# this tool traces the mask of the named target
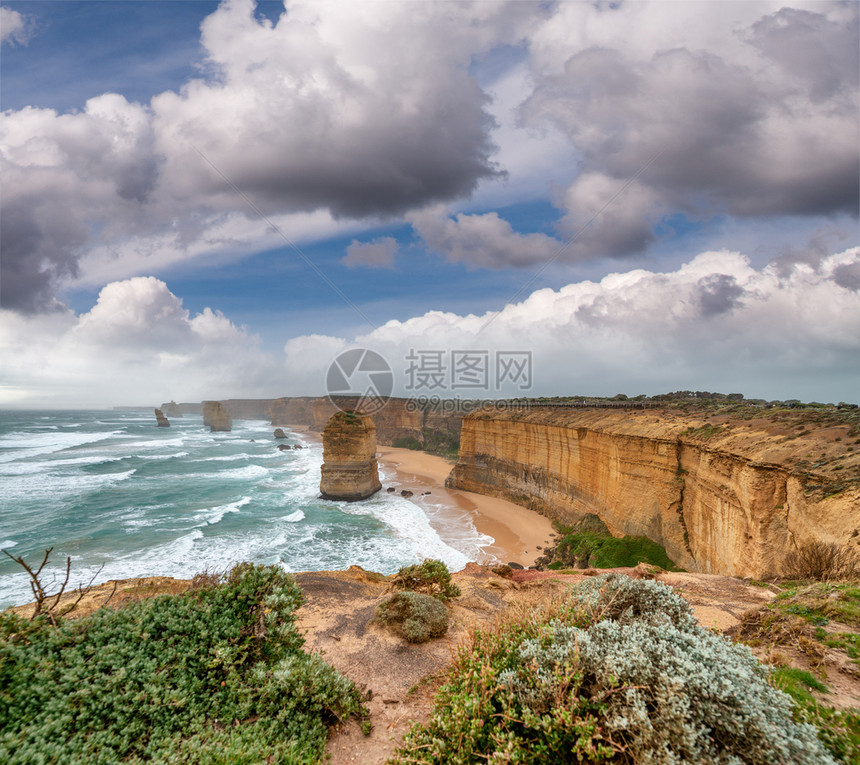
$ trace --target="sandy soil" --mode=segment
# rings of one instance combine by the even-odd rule
[[[453,511],[469,513],[476,529],[481,533],[493,538],[495,543],[485,548],[488,558],[480,563],[496,561],[507,563],[513,561],[529,567],[533,564],[554,533],[551,521],[542,515],[505,500],[464,491],[445,489],[444,483],[454,464],[445,458],[412,450],[379,445],[377,452],[379,461],[396,469],[399,483],[417,495],[429,490],[435,499],[448,505]]]

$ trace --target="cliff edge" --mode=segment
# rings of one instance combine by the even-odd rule
[[[590,513],[597,514],[615,534],[644,535],[663,546],[672,560],[689,571],[761,578],[781,571],[787,555],[809,541],[822,541],[860,547],[860,454],[857,422],[809,418],[792,412],[750,412],[744,417],[650,410],[564,409],[525,409],[515,410],[490,409],[471,414],[462,423],[460,458],[445,484],[449,487],[502,497],[535,510],[567,525]]]

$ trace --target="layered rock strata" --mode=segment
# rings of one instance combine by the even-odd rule
[[[326,499],[354,501],[367,498],[381,489],[376,458],[376,427],[369,416],[347,411],[338,412],[329,419],[323,431],[323,461],[320,488],[322,497]]]
[[[782,571],[786,555],[808,542],[821,541],[849,545],[860,551],[860,488],[853,478],[860,470],[860,456],[844,445],[851,436],[846,427],[797,434],[770,422],[720,422],[657,411],[487,411],[467,416],[462,425],[460,459],[447,480],[447,486],[510,499],[567,525],[595,512],[616,534],[643,535],[664,546],[671,559],[689,571],[761,578]],[[819,467],[817,472],[794,466],[813,453],[830,468]]]
[[[210,427],[210,432],[228,432],[232,430],[232,419],[230,414],[226,407],[221,402],[215,401],[207,401],[202,404],[203,424]]]
[[[168,419],[164,414],[161,409],[156,408],[154,411],[158,427],[170,427],[170,423]]]

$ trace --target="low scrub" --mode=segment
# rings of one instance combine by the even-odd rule
[[[442,561],[435,559],[427,559],[421,563],[403,567],[391,578],[391,585],[393,589],[410,591],[423,593],[445,601],[460,595],[460,588],[451,581],[451,574],[447,567]]]
[[[319,658],[302,652],[303,639],[294,625],[294,613],[303,597],[293,578],[277,567],[243,564],[234,568],[220,586],[213,581],[182,595],[157,596],[116,611],[102,610],[80,620],[52,626],[44,616],[29,622],[7,612],[0,615],[0,761],[7,763],[157,761],[164,763],[316,762],[322,757],[330,723],[362,712],[359,694],[353,684]]]
[[[609,575],[589,580],[573,588],[569,597],[538,620],[522,619],[489,631],[475,631],[470,645],[461,650],[446,684],[440,690],[430,722],[412,728],[396,758],[399,763],[437,763],[515,762],[522,763],[733,763],[819,765],[834,762],[810,725],[793,721],[791,699],[768,683],[768,672],[747,649],[697,626],[687,604],[662,584]]]
[[[788,579],[823,581],[841,581],[860,578],[860,555],[854,550],[844,545],[815,541],[803,545],[786,557],[782,574]]]
[[[437,599],[428,595],[416,592],[404,591],[396,594],[378,605],[376,611],[377,619],[410,643],[420,643],[445,634],[448,628],[448,611],[445,605]]]

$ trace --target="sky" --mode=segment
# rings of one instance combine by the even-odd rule
[[[4,2],[0,8],[0,408],[67,408],[326,393],[327,372],[340,353],[367,348],[384,357],[399,395],[491,398],[514,395],[650,395],[675,390],[737,391],[751,398],[860,402],[860,5],[855,2],[674,1],[512,2],[381,1],[94,1]]]

